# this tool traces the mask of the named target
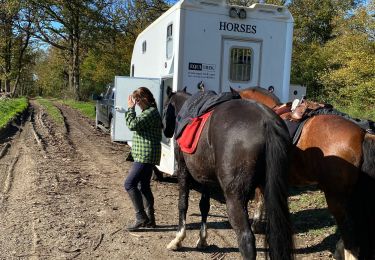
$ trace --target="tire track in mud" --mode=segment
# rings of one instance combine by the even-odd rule
[[[36,143],[31,130],[30,116],[25,124],[23,121],[19,127],[19,131],[15,136],[10,138],[8,151],[0,160],[0,164],[7,164],[7,176],[3,186],[2,199],[0,203],[0,217],[2,224],[0,227],[0,258],[4,257],[7,259],[25,256],[30,256],[32,233],[30,226],[30,222],[26,220],[33,216],[33,214],[28,207],[32,202],[33,197],[29,195],[35,175],[34,161],[30,158],[28,149],[31,148],[35,153],[40,149],[33,147]],[[18,247],[11,247],[15,242]]]
[[[113,164],[113,158],[108,157],[115,157],[119,162],[123,163],[124,161],[125,152],[128,148],[126,145],[117,143],[110,142],[108,136],[97,130],[84,118],[72,109],[64,105],[59,104],[55,104],[61,112],[64,118],[64,121],[67,129],[69,129],[67,137],[69,143],[71,143],[73,147],[77,147],[76,151],[80,155],[76,158],[87,167],[91,167],[90,158],[96,158],[95,167],[99,167],[100,171],[97,173],[101,174],[118,173],[123,169]],[[78,120],[71,120],[76,119]]]

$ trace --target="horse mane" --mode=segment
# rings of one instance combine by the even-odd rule
[[[249,87],[242,90],[242,91],[246,91],[247,90],[252,91],[259,92],[273,99],[277,105],[280,105],[281,103],[280,99],[273,93],[268,91],[267,89],[257,86],[253,87]]]

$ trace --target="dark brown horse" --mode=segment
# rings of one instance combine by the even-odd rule
[[[339,115],[317,115],[308,119],[304,126],[297,144],[293,149],[289,177],[289,183],[294,186],[301,186],[315,184],[324,192],[329,211],[334,215],[343,242],[345,259],[375,259],[375,136],[369,134],[352,122]],[[250,88],[239,91],[242,98],[259,101],[271,108],[275,108],[281,104],[277,97],[261,88]]]
[[[289,211],[287,203],[287,176],[288,154],[291,144],[285,124],[267,107],[258,103],[237,99],[222,103],[215,107],[204,127],[195,153],[189,154],[182,152],[175,141],[175,157],[177,164],[176,172],[179,183],[179,225],[177,234],[174,240],[169,243],[168,248],[174,250],[178,249],[186,235],[186,216],[188,205],[189,187],[193,181],[201,185],[202,198],[199,204],[202,218],[200,237],[197,243],[197,247],[203,247],[207,246],[206,238],[207,234],[206,223],[210,206],[209,202],[210,198],[209,189],[213,187],[220,187],[225,196],[229,221],[236,233],[240,252],[244,259],[256,259],[255,237],[250,226],[247,208],[248,201],[252,198],[256,187],[262,187],[265,192],[265,204],[267,208],[266,214],[269,220],[266,236],[269,247],[269,252],[271,259],[293,259],[293,243],[289,217]],[[191,96],[184,91],[169,94],[164,109],[163,118],[164,132],[167,137],[172,137],[175,130],[176,118],[183,104]]]

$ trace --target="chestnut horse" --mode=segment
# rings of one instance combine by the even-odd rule
[[[255,187],[262,187],[265,192],[265,204],[267,208],[266,214],[269,219],[266,237],[269,247],[269,254],[272,259],[293,259],[293,242],[287,202],[287,175],[288,157],[291,145],[291,141],[284,122],[265,106],[256,102],[250,102],[239,99],[233,99],[216,106],[203,128],[195,153],[191,154],[182,152],[176,141],[174,141],[177,166],[176,172],[179,184],[179,225],[175,239],[171,241],[167,248],[175,250],[181,247],[181,243],[186,235],[186,215],[188,207],[189,186],[193,183],[198,183],[202,194],[200,202],[201,220],[200,238],[197,242],[197,247],[205,247],[207,234],[206,222],[210,206],[209,202],[210,198],[209,189],[220,187],[225,196],[229,221],[236,233],[240,252],[244,259],[256,259],[255,237],[250,226],[247,208],[248,201],[254,196]],[[163,118],[164,133],[166,137],[172,137],[176,127],[176,120],[178,113],[185,102],[191,95],[184,90],[174,93],[169,93],[164,107]]]
[[[337,244],[342,247],[343,241],[345,259],[375,259],[375,136],[368,133],[352,122],[339,115],[317,115],[307,119],[298,141],[293,150],[288,180],[290,185],[299,186],[316,184],[324,192],[329,210],[335,218],[342,240]],[[263,88],[256,87],[242,90],[238,92],[244,99],[255,100],[266,105],[271,108],[281,105],[277,97]],[[257,205],[261,205],[258,200]]]

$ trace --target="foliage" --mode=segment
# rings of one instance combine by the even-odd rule
[[[343,20],[339,20],[335,32],[335,38],[327,43],[322,50],[326,55],[327,59],[327,68],[319,74],[318,78],[324,87],[325,96],[329,97],[330,101],[338,106],[346,109],[356,116],[360,117],[364,116],[363,111],[369,111],[365,116],[375,118],[375,111],[375,40],[374,36],[375,18],[370,14],[371,12],[363,7],[356,10],[354,14]]]
[[[9,99],[9,98],[4,99],[0,99],[0,129],[4,127],[18,115],[24,111],[28,106],[28,102],[26,98],[22,96],[22,98]]]
[[[295,83],[300,84],[307,87],[307,93],[308,97],[315,100],[319,100],[323,101],[325,97],[322,97],[322,90],[323,86],[317,81],[317,76],[320,72],[326,68],[326,61],[327,59],[325,55],[321,50],[321,45],[317,43],[313,42],[311,43],[295,43],[293,51],[292,60],[291,82]]]
[[[86,100],[94,93],[98,94],[102,92],[107,84],[113,82],[115,75],[129,75],[130,62],[133,44],[129,42],[125,36],[121,35],[113,36],[112,42],[103,42],[90,50],[88,52],[82,64],[82,86],[81,95],[83,100]]]
[[[131,57],[134,42],[140,32],[168,9],[176,0],[7,0],[0,0],[0,78],[3,84],[15,86],[18,79],[20,85],[15,94],[52,96],[62,99],[71,98],[88,100],[92,93],[101,93],[108,83],[112,83],[115,75],[129,75]],[[375,39],[374,10],[375,0],[367,1],[366,5],[360,0],[267,0],[266,3],[287,6],[295,19],[294,29],[291,82],[307,86],[308,98],[332,103],[352,114],[373,118],[374,105],[374,43]],[[248,6],[259,1],[253,0],[226,0],[230,3]],[[28,46],[26,39],[31,32],[33,37]],[[45,43],[41,46],[35,46],[36,39]],[[30,20],[33,24],[30,31]],[[368,112],[364,116],[362,110]]]
[[[39,97],[35,100],[46,110],[47,113],[56,125],[64,126],[64,119],[60,111],[53,103],[51,99],[41,98],[43,97]]]
[[[61,98],[65,98],[71,96],[68,86],[68,68],[64,54],[61,50],[55,48],[51,48],[44,52],[42,51],[38,53],[38,54],[34,71],[36,75],[35,81],[38,87],[36,94],[40,96],[48,96]]]
[[[82,16],[80,26],[81,34],[79,35],[81,45],[78,60],[76,75],[79,75],[79,89],[68,87],[72,82],[72,58],[69,43],[70,36],[67,32],[68,25],[59,20],[61,26],[57,26],[58,31],[54,33],[45,31],[46,28],[55,28],[44,20],[37,22],[44,28],[44,34],[50,38],[43,37],[43,30],[39,30],[39,37],[53,46],[47,50],[47,54],[43,56],[43,63],[37,65],[38,87],[50,95],[63,98],[70,97],[87,100],[91,94],[101,92],[107,84],[113,81],[115,75],[129,75],[130,61],[134,42],[138,34],[148,25],[170,7],[164,1],[156,0],[136,0],[132,1],[124,0],[111,1],[99,0],[86,0],[85,3],[92,2],[90,9],[101,3],[96,9],[96,16],[91,15],[88,19]],[[54,21],[61,16],[61,20],[67,18],[63,16],[63,9],[60,5],[68,5],[70,1],[60,1],[58,6],[56,1],[44,0],[44,2],[49,4],[56,2],[54,6],[57,10],[49,21]],[[54,64],[52,73],[48,75],[50,60]],[[36,6],[40,6],[42,2],[33,0]],[[64,58],[57,59],[55,53]],[[60,51],[55,50],[56,46]],[[94,25],[90,27],[90,23]]]
[[[63,51],[68,58],[69,69],[68,78],[68,84],[71,91],[73,91],[75,99],[80,99],[80,61],[82,58],[82,50],[91,44],[96,35],[95,33],[102,25],[106,23],[103,15],[103,11],[111,2],[108,0],[29,0],[32,9],[35,35],[33,36]]]
[[[95,102],[87,102],[77,101],[69,99],[70,100],[62,100],[58,101],[60,102],[71,107],[72,108],[77,110],[81,112],[82,114],[91,119],[95,119]]]
[[[12,95],[16,94],[17,87],[24,84],[25,74],[27,75],[29,72],[24,70],[31,62],[33,53],[32,44],[30,41],[31,34],[31,22],[25,1],[13,0],[8,0],[6,1],[0,1],[0,80],[5,83],[0,87],[6,91],[12,93]]]

